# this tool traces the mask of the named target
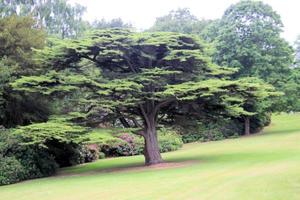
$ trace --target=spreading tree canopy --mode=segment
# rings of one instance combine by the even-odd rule
[[[161,120],[169,119],[177,115],[186,115],[201,117],[212,115],[228,115],[233,116],[250,115],[254,113],[244,109],[248,95],[254,97],[266,97],[273,92],[273,87],[246,79],[232,81],[225,78],[234,71],[219,67],[211,62],[209,47],[196,37],[175,33],[134,33],[126,30],[114,29],[107,30],[96,31],[79,40],[53,41],[49,47],[40,52],[38,57],[45,68],[45,73],[38,76],[28,76],[15,81],[12,85],[15,89],[30,92],[36,92],[57,96],[76,90],[83,94],[80,103],[85,105],[86,112],[106,112],[110,116],[117,118],[127,127],[134,127],[138,129],[137,133],[143,136],[145,141],[144,153],[146,164],[154,164],[162,162],[157,139],[157,126]]]

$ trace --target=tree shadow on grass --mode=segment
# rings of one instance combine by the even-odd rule
[[[263,132],[264,135],[268,135],[287,134],[293,133],[300,132],[300,128],[289,128],[291,129],[276,130],[269,131],[265,132]]]
[[[251,153],[244,152],[244,153],[219,153],[200,155],[193,155],[191,156],[183,155],[176,157],[170,157],[166,156],[165,162],[160,164],[148,166],[145,165],[142,159],[138,159],[133,161],[128,161],[125,163],[113,162],[119,158],[112,159],[108,159],[102,166],[100,161],[99,163],[95,163],[98,166],[88,169],[84,170],[80,170],[80,167],[86,167],[84,166],[78,166],[79,171],[73,170],[67,171],[61,170],[55,177],[78,176],[95,175],[111,173],[120,173],[137,172],[141,172],[151,170],[160,170],[187,167],[194,165],[205,164],[212,164],[217,163],[224,164],[229,163],[250,162],[256,162],[272,160],[272,156],[273,154],[269,152]],[[94,163],[86,164],[87,165],[93,165]],[[276,155],[280,158],[281,156]]]

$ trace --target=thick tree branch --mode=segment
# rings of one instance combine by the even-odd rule
[[[152,126],[151,125],[150,121],[146,112],[145,111],[144,107],[141,105],[139,105],[140,109],[144,119],[147,126],[148,127]]]

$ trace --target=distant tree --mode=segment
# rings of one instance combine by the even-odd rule
[[[35,18],[38,27],[44,27],[48,33],[64,38],[69,37],[75,37],[81,35],[85,29],[86,23],[82,20],[82,16],[85,12],[86,8],[78,4],[73,5],[69,4],[67,0],[33,0],[29,1],[23,0],[2,0],[0,3],[0,16],[5,17],[13,15],[17,15],[24,16],[30,15]]]
[[[300,68],[296,67],[296,68],[291,69],[291,73],[288,77],[287,75],[285,82],[281,85],[280,90],[284,92],[283,96],[277,99],[278,110],[281,111],[287,112],[294,111],[300,111]]]
[[[209,43],[212,43],[217,41],[217,37],[219,36],[220,26],[221,26],[220,24],[221,20],[219,19],[215,19],[217,20],[210,21],[212,22],[208,24],[200,34],[201,38],[202,38]]]
[[[92,28],[99,29],[116,28],[133,28],[132,24],[128,23],[126,23],[120,18],[114,18],[116,19],[108,20],[103,19],[99,20],[96,20],[91,24]]]
[[[295,63],[296,67],[300,67],[300,35],[299,35],[296,40],[295,43]]]
[[[33,48],[42,49],[45,45],[45,33],[40,29],[34,28],[35,20],[30,17],[22,17],[13,16],[0,19],[0,33],[1,31],[0,38],[0,58],[5,59],[9,62],[13,62],[18,65],[18,72],[23,72],[30,70],[34,63],[33,58]]]
[[[290,67],[293,61],[293,50],[285,40],[281,38],[282,29],[283,25],[279,15],[268,5],[260,1],[253,1],[245,0],[231,6],[226,10],[220,21],[214,24],[215,27],[209,27],[213,32],[206,37],[210,41],[214,41],[216,45],[215,61],[220,65],[228,66],[238,68],[240,71],[234,77],[240,77],[255,76],[261,78],[269,83],[277,86],[290,74]]]
[[[192,15],[189,9],[187,8],[178,8],[180,9],[170,11],[167,15],[160,17],[157,18],[154,25],[148,30],[151,31],[156,31],[171,32],[175,32],[189,34],[200,34],[204,29],[207,25],[211,23],[211,20],[199,20],[196,16]]]
[[[24,5],[26,4],[26,0],[1,0],[0,3],[0,16],[3,17],[7,17],[13,15],[17,15],[20,10],[20,5]]]
[[[35,22],[31,17],[21,17],[13,16],[0,19],[0,95],[0,124],[7,127],[14,126],[18,124],[25,124],[37,120],[46,120],[49,111],[37,96],[20,96],[21,94],[12,91],[9,83],[24,75],[33,75],[39,69],[33,58],[33,48],[40,49],[45,45],[45,33],[41,30],[34,28]]]
[[[57,95],[74,91],[81,91],[84,95],[80,102],[85,105],[85,110],[89,112],[98,112],[100,108],[116,119],[124,118],[123,126],[136,128],[136,133],[144,137],[145,145],[144,152],[146,164],[150,165],[162,162],[157,139],[157,127],[161,120],[178,115],[186,115],[198,117],[213,115],[227,115],[231,116],[252,115],[253,113],[242,108],[247,99],[247,95],[259,96],[263,93],[271,94],[273,89],[246,79],[234,81],[226,80],[225,76],[233,72],[225,68],[221,68],[213,64],[207,52],[207,45],[201,42],[196,38],[186,35],[175,33],[134,33],[124,30],[114,29],[108,30],[94,32],[80,40],[59,42],[55,45],[40,52],[48,72],[39,76],[29,76],[16,80],[12,85],[15,89],[28,92]],[[86,67],[94,67],[94,73],[87,72]]]

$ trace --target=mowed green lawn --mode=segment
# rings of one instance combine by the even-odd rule
[[[185,162],[186,165],[161,169],[135,168],[143,163],[143,157],[139,156],[101,160],[97,162],[65,169],[58,176],[34,180],[8,186],[0,187],[0,200],[107,200],[135,200],[244,200],[300,200],[300,115],[285,115],[273,116],[273,121],[271,126],[265,129],[263,133],[253,136],[216,142],[187,144],[179,151],[168,153],[163,155],[168,162]],[[123,169],[114,171],[108,170],[112,168]]]

